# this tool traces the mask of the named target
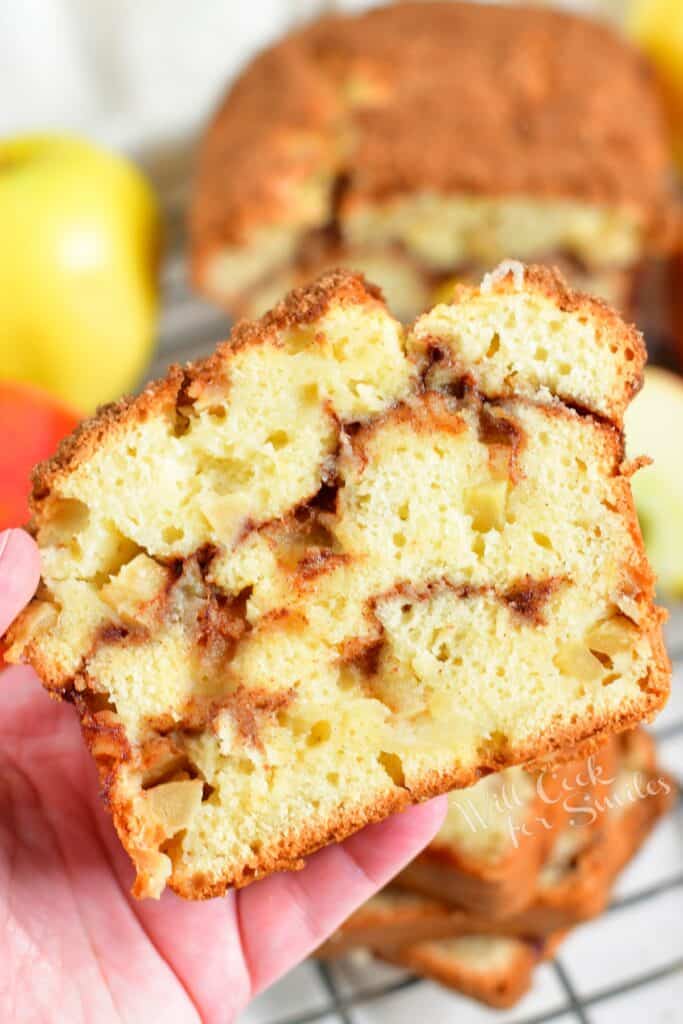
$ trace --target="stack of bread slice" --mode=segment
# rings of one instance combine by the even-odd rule
[[[495,1007],[511,1006],[530,988],[535,964],[552,956],[568,929],[599,914],[607,906],[614,881],[672,802],[675,788],[672,778],[658,768],[653,739],[641,728],[614,738],[586,759],[528,772],[514,767],[450,796],[447,820],[434,841],[395,881],[351,916],[317,953],[330,959],[360,948]]]

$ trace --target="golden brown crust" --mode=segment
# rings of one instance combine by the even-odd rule
[[[536,889],[539,872],[557,836],[566,824],[569,815],[562,799],[565,784],[570,785],[583,767],[578,761],[573,760],[556,770],[543,766],[543,774],[536,779],[536,792],[516,833],[510,833],[510,841],[504,853],[496,860],[489,862],[472,854],[468,855],[455,843],[444,843],[437,838],[396,877],[393,884],[399,888],[448,903],[479,918],[499,919],[513,916],[529,904]]]
[[[386,794],[371,805],[366,803],[341,809],[322,826],[306,826],[291,835],[285,835],[260,854],[256,867],[246,867],[218,880],[202,877],[173,875],[168,881],[168,886],[183,898],[202,899],[221,896],[231,887],[240,888],[275,871],[302,869],[303,859],[329,843],[339,841],[369,824],[379,821],[414,804],[453,789],[472,785],[486,772],[486,768],[477,771],[434,772],[424,778],[419,788],[406,789],[388,788]],[[99,756],[90,731],[85,729],[85,737],[96,761],[101,784],[121,841],[133,859],[139,858],[140,852],[137,828],[131,821],[131,805],[120,772],[121,765],[129,758],[129,747],[123,743],[118,751],[109,746],[104,759]],[[523,763],[530,760],[531,752],[541,748],[546,756],[552,752],[555,738],[552,734],[539,738],[527,751],[510,751],[511,763]],[[140,875],[133,893],[143,894],[145,881]],[[617,731],[619,727],[613,724],[610,729]]]
[[[104,442],[114,436],[120,424],[130,421],[140,421],[167,408],[173,407],[180,392],[184,378],[184,372],[180,366],[172,365],[164,379],[150,383],[137,397],[126,396],[115,402],[99,408],[93,416],[83,420],[72,433],[61,441],[54,455],[49,459],[36,465],[32,477],[32,491],[30,497],[30,509],[35,512],[37,505],[47,497],[55,481],[85,461]]]
[[[229,100],[218,109],[206,134],[200,154],[196,190],[199,197],[192,209],[192,229],[198,236],[209,238],[218,233],[224,238],[241,240],[261,222],[269,223],[290,214],[287,190],[282,187],[284,182],[298,182],[318,173],[322,167],[337,165],[337,129],[342,111],[341,98],[319,73],[315,64],[294,37],[261,54],[242,74],[231,89]],[[232,163],[241,170],[233,179],[225,174],[225,167]]]
[[[333,301],[342,305],[346,303],[356,304],[383,303],[383,297],[380,289],[368,281],[360,274],[337,268],[328,272],[305,286],[289,292],[277,305],[258,320],[243,320],[237,323],[231,332],[230,343],[233,348],[275,339],[279,331],[311,323],[323,316]]]
[[[592,21],[554,10],[459,3],[405,3],[353,16],[328,17],[295,32],[258,57],[236,81],[217,112],[202,145],[191,219],[195,273],[217,242],[240,245],[263,225],[303,222],[297,188],[328,176],[327,207],[308,223],[321,228],[337,203],[347,208],[422,190],[453,194],[500,196],[564,197],[635,210],[653,234],[662,234],[672,202],[668,178],[670,156],[665,128],[651,76],[642,58],[614,33]]]
[[[388,789],[386,795],[369,807],[367,803],[354,807],[346,807],[320,827],[308,826],[291,835],[283,836],[279,843],[262,853],[257,867],[214,882],[205,878],[198,888],[195,879],[169,879],[169,887],[185,898],[211,898],[222,895],[231,887],[239,888],[275,871],[299,869],[305,865],[303,859],[331,842],[340,841],[365,826],[382,820],[391,814],[399,812],[408,806],[447,792],[474,784],[489,771],[500,769],[493,756],[488,767],[482,767],[477,771],[434,772],[424,778],[421,785],[407,790]],[[541,749],[546,757],[573,744],[566,742],[555,747],[556,738],[551,734],[539,737],[524,751],[510,751],[508,764],[523,764],[531,760],[531,751]],[[530,843],[532,860],[536,859],[540,850],[547,852],[548,845],[539,840],[538,847]],[[618,725],[615,718],[608,728],[610,732],[619,732],[629,728],[627,724]],[[521,930],[512,930],[510,934],[531,934],[532,930],[525,927]],[[564,927],[564,917],[556,927]],[[578,728],[574,736],[582,737]],[[543,928],[542,934],[553,929]],[[506,895],[512,891],[506,888]]]
[[[47,496],[54,481],[86,460],[90,454],[115,433],[119,424],[138,421],[175,406],[184,393],[196,398],[203,389],[222,382],[222,369],[226,352],[240,347],[274,341],[281,330],[309,324],[325,313],[331,301],[355,303],[382,303],[382,292],[359,274],[344,270],[332,270],[307,286],[291,291],[270,311],[258,320],[242,320],[235,325],[228,340],[220,344],[211,356],[183,366],[171,365],[164,379],[150,383],[139,396],[124,398],[101,408],[61,442],[54,456],[34,468],[31,498],[32,508]],[[524,268],[524,287],[543,295],[565,312],[578,313],[592,319],[604,337],[612,336],[622,349],[631,351],[633,371],[632,395],[642,386],[644,364],[647,356],[643,338],[635,326],[626,324],[607,304],[596,298],[570,289],[559,272],[553,268],[531,265]],[[514,291],[515,285],[511,271],[496,280],[493,288],[500,293]],[[474,290],[460,285],[454,292],[453,302],[464,302]],[[453,417],[455,430],[457,417]]]
[[[502,922],[502,930],[509,934],[541,936],[576,925],[601,913],[607,904],[614,881],[623,867],[636,853],[654,826],[671,806],[676,789],[673,778],[657,769],[652,740],[643,730],[622,734],[618,739],[619,752],[615,768],[636,744],[643,752],[643,787],[637,791],[628,806],[618,811],[613,798],[602,796],[598,787],[594,793],[593,806],[599,811],[588,842],[578,853],[566,874],[554,884],[537,887],[534,899],[526,909]]]
[[[609,846],[609,879],[611,885],[623,868],[638,851],[656,824],[674,805],[679,793],[679,786],[673,776],[659,767],[653,736],[641,728],[621,734],[617,739],[621,758],[638,760],[642,777],[635,787],[629,804],[612,824]]]
[[[467,913],[426,897],[406,893],[401,890],[390,887],[373,897],[354,912],[315,952],[315,956],[321,959],[334,959],[354,949],[361,948],[378,953],[390,951],[427,939],[436,939],[465,933],[468,917]],[[456,914],[461,918],[462,928],[455,922]]]

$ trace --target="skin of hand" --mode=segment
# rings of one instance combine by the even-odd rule
[[[159,901],[134,901],[129,893],[134,874],[100,800],[94,766],[82,740],[75,712],[68,704],[51,700],[29,667],[6,668],[0,675],[0,1019],[18,1024],[102,1024],[156,1020],[162,1012],[164,1024],[227,1024],[259,992],[312,951],[346,916],[384,884],[432,839],[445,815],[445,796],[417,806],[312,855],[303,871],[278,874],[217,899],[193,903],[166,892]],[[0,637],[33,594],[40,576],[39,554],[31,538],[21,530],[0,532]]]

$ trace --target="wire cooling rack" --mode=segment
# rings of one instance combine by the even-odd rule
[[[241,1019],[241,1024],[438,1024],[455,1021],[460,1024],[543,1024],[550,1022],[565,1024],[683,1024],[683,804],[679,803],[621,877],[611,905],[599,919],[575,930],[562,945],[555,961],[537,967],[532,990],[513,1011],[491,1011],[405,971],[354,956],[330,964],[311,960],[301,965],[253,1002]],[[187,284],[185,218],[192,145],[161,149],[142,158],[162,197],[167,222],[167,253],[162,271],[162,312],[159,348],[150,370],[150,378],[163,374],[171,362],[183,362],[207,354],[230,330],[227,317],[192,294]],[[673,693],[667,708],[654,725],[662,766],[683,780],[683,610],[674,610],[668,629],[668,646],[675,666]]]

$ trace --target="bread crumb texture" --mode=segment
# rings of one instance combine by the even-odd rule
[[[275,870],[301,866],[301,857],[413,802],[653,715],[666,698],[669,670],[623,458],[622,415],[641,378],[644,350],[639,335],[598,302],[567,291],[561,280],[544,269],[512,267],[432,311],[407,330],[389,315],[378,291],[354,274],[335,272],[292,294],[260,321],[240,323],[211,358],[181,369],[87,421],[34,476],[33,529],[42,554],[43,576],[36,598],[11,630],[9,659],[33,664],[49,690],[74,702],[118,832],[137,869],[136,895],[158,895],[166,882],[182,896],[206,898]]]

